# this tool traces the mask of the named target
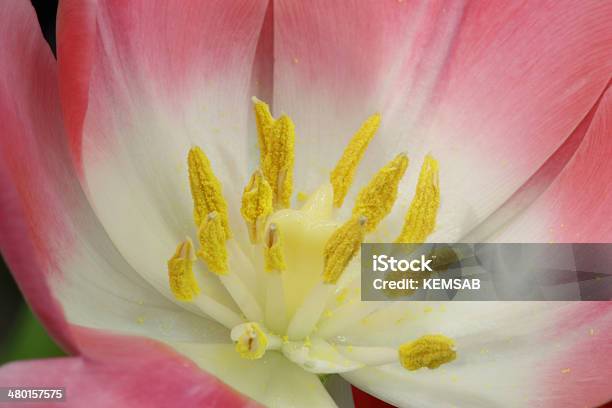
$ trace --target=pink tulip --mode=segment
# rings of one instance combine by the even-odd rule
[[[594,407],[612,398],[612,302],[463,302],[445,303],[397,302],[374,309],[358,300],[347,277],[355,268],[345,247],[335,247],[334,259],[343,261],[340,280],[321,284],[322,251],[307,261],[320,267],[301,268],[286,251],[307,252],[306,237],[329,248],[333,231],[348,223],[355,198],[380,167],[404,151],[412,161],[397,189],[397,203],[365,238],[371,241],[393,242],[403,222],[425,157],[435,157],[439,166],[440,205],[430,241],[612,242],[612,1],[371,1],[133,0],[64,0],[58,12],[57,61],[44,41],[33,8],[24,0],[5,0],[0,3],[0,249],[29,303],[52,335],[72,357],[12,363],[0,368],[0,386],[67,387],[66,407],[274,406],[317,407],[351,404],[348,383],[393,405],[425,407],[477,406]],[[273,258],[271,241],[252,244],[240,212],[243,189],[258,164],[264,168],[264,185],[281,162],[293,167],[293,193],[309,193],[307,209],[282,209],[286,177],[271,183],[275,206],[270,218],[278,223],[285,263]],[[260,163],[251,96],[269,102],[275,114],[287,113],[295,125],[295,160],[279,156]],[[357,169],[341,209],[332,209],[328,175],[362,121],[379,111],[382,122]],[[193,146],[201,147],[221,185],[229,220],[212,193],[206,196],[206,211],[195,227],[186,156]],[[204,261],[193,261],[198,293],[179,292],[173,285],[167,262],[185,236],[198,243],[198,231],[216,238],[202,241]],[[451,341],[439,368],[406,369],[397,357],[398,346],[433,333]],[[347,229],[347,241],[360,243],[376,212],[395,199],[390,195]],[[178,261],[191,262],[192,251],[182,245]],[[267,274],[260,264],[263,252],[275,268]],[[289,320],[272,322],[281,306]],[[265,237],[277,238],[269,226]]]

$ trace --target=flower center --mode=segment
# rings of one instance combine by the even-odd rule
[[[295,131],[293,121],[286,114],[275,120],[265,102],[253,98],[260,150],[260,168],[253,173],[243,193],[241,209],[252,248],[241,248],[232,235],[240,232],[230,230],[227,203],[222,194],[222,185],[216,177],[204,152],[198,147],[193,147],[188,154],[189,181],[193,200],[198,251],[189,237],[179,244],[174,255],[168,262],[169,285],[177,300],[192,303],[204,313],[231,330],[230,336],[240,356],[254,360],[262,358],[266,352],[281,352],[289,359],[309,371],[317,373],[334,373],[352,370],[367,365],[399,363],[410,371],[424,367],[435,368],[454,359],[453,341],[442,335],[428,335],[394,348],[348,346],[339,334],[343,329],[375,312],[377,305],[359,301],[359,267],[356,256],[367,234],[373,231],[390,212],[397,197],[399,184],[409,164],[407,154],[401,153],[379,170],[357,196],[349,220],[339,221],[336,210],[343,205],[358,166],[381,121],[379,113],[369,117],[351,139],[327,182],[307,198],[300,192],[301,208],[290,208],[293,186]],[[437,161],[429,154],[424,160],[415,194],[396,242],[422,243],[433,230],[440,201]],[[214,275],[234,302],[225,302],[207,290]]]

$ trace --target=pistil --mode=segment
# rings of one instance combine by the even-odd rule
[[[274,223],[270,223],[264,242],[264,258],[266,274],[265,279],[266,288],[265,319],[267,325],[276,333],[282,333],[286,330],[287,324],[287,312],[285,296],[283,286],[283,281],[282,272],[286,269],[286,265],[281,238],[281,234],[279,229]]]

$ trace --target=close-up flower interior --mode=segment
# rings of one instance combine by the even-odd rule
[[[26,354],[0,353],[0,407],[612,407],[612,0],[3,0],[0,4],[0,254],[17,286],[7,286],[0,296],[23,297],[35,332],[16,329],[10,301],[0,303],[7,322],[1,325],[0,344],[25,344]],[[364,247],[379,243],[414,249],[430,243],[596,245],[587,270],[579,266],[554,283],[554,291],[528,288],[527,255],[512,258],[503,275],[476,288],[498,297],[449,299],[415,295],[414,289],[385,289],[386,301],[364,300]],[[448,264],[430,273],[409,272],[420,282],[433,276],[448,276]],[[60,348],[53,352],[36,351],[35,338]],[[575,250],[571,265],[586,264]],[[559,270],[568,260],[551,259]]]

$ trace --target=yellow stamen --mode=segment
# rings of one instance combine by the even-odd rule
[[[436,368],[443,364],[453,361],[456,357],[456,352],[453,350],[454,344],[453,340],[443,335],[426,335],[414,341],[406,343],[400,346],[399,351],[399,360],[403,367],[411,371],[426,367],[432,369]]]
[[[253,100],[259,140],[261,164],[264,176],[272,188],[274,205],[278,208],[288,208],[293,186],[293,173],[295,134],[293,121],[286,115],[282,115],[278,120],[273,119],[268,105],[254,97]]]
[[[366,230],[368,232],[374,230],[378,224],[390,211],[397,197],[398,185],[405,172],[408,165],[408,159],[406,155],[402,153],[381,169],[377,173],[365,188],[362,189],[357,198],[353,213],[354,217],[360,215],[367,217]]]
[[[227,263],[227,254],[225,234],[221,219],[216,212],[209,213],[200,227],[198,234],[201,247],[198,254],[206,263],[210,271],[220,275],[224,275],[228,272]]]
[[[336,230],[327,241],[324,250],[324,268],[323,283],[335,284],[352,258],[356,255],[364,238],[367,219],[362,216],[358,217],[354,217]]]
[[[293,187],[293,176],[295,137],[294,125],[291,119],[286,115],[282,115],[275,123],[265,142],[265,155],[262,166],[263,173],[273,190],[274,205],[279,208],[287,208],[289,205]]]
[[[188,156],[188,169],[192,196],[194,204],[194,221],[199,228],[209,213],[214,212],[218,213],[222,225],[225,232],[225,239],[229,238],[231,234],[229,227],[226,202],[222,195],[222,188],[220,183],[213,173],[210,163],[203,151],[198,147],[194,147],[190,149]]]
[[[423,243],[426,239],[434,230],[436,221],[437,213],[440,203],[440,194],[438,174],[439,164],[431,155],[427,155],[422,166],[417,185],[415,194],[405,218],[404,225],[401,232],[396,241],[402,243]]]
[[[242,202],[241,213],[247,224],[250,238],[253,243],[259,241],[261,230],[267,218],[273,212],[273,193],[271,187],[265,179],[261,171],[257,170],[252,176],[248,184],[243,193]]]
[[[265,242],[265,268],[267,272],[283,272],[286,268],[283,252],[280,231],[274,223],[272,223],[268,230]]]
[[[195,259],[193,251],[193,242],[188,238],[177,246],[175,253],[167,263],[168,270],[169,284],[170,288],[176,299],[184,301],[190,301],[199,295],[200,289],[194,275],[192,267]]]
[[[334,195],[334,203],[335,207],[340,207],[352,183],[356,169],[367,148],[369,143],[374,136],[380,124],[381,118],[380,114],[374,114],[368,118],[354,135],[345,149],[341,157],[336,166],[330,175],[330,181],[333,187]]]
[[[263,164],[267,150],[267,141],[270,137],[275,121],[270,112],[269,106],[264,102],[254,97],[252,99],[254,107],[260,152],[260,159]]]
[[[236,343],[235,349],[242,358],[253,360],[261,358],[265,354],[268,344],[268,339],[265,333],[257,323],[252,322],[250,323],[246,323],[237,328],[236,331],[232,330],[232,337]]]

